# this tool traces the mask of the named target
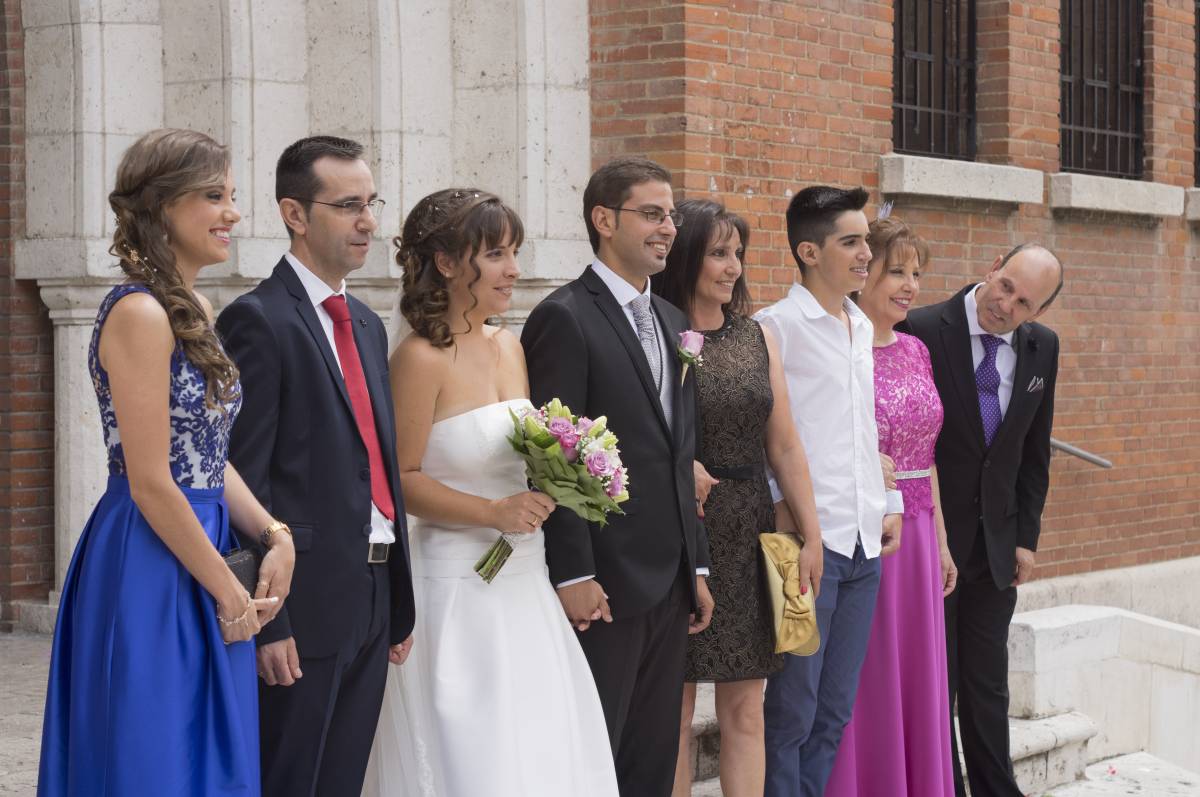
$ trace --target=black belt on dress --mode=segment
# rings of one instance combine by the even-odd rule
[[[721,466],[705,465],[706,470],[713,476],[718,479],[747,480],[755,480],[764,475],[764,466],[760,463]]]

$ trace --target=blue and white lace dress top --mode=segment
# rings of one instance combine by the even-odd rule
[[[171,358],[171,381],[169,403],[170,435],[170,468],[175,482],[183,487],[203,489],[223,488],[231,429],[242,403],[241,383],[235,385],[232,398],[217,408],[207,407],[205,401],[206,383],[203,372],[186,358],[181,345],[177,343]],[[108,458],[109,475],[126,476],[127,471],[107,373],[100,364],[98,350],[102,327],[111,309],[119,299],[133,292],[149,292],[144,285],[127,283],[114,287],[100,304],[89,348],[89,370],[97,397]]]

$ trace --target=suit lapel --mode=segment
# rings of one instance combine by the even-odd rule
[[[321,353],[331,378],[334,382],[348,410],[353,418],[353,409],[340,368],[308,294],[285,257],[276,267],[275,272],[296,301],[296,310],[308,329]]]
[[[973,432],[973,436],[981,451],[985,448],[983,426],[974,374],[974,367],[971,346],[971,337],[963,301],[964,291],[948,300],[942,314],[943,325],[940,330],[942,342],[948,361],[949,368],[960,404],[960,411]]]
[[[1022,324],[1014,333],[1013,344],[1016,361],[1011,395],[1002,421],[993,440],[993,447],[997,444],[1008,428],[1015,426],[1015,422],[1010,422],[1010,419],[1018,416],[1026,411],[1026,404],[1034,395],[1026,391],[1036,371],[1036,358],[1033,351],[1029,350],[1029,333],[1026,325]]]
[[[664,432],[670,441],[674,439],[661,405],[658,391],[645,354],[637,337],[625,313],[598,275],[589,266],[581,277],[585,285],[593,294],[597,307],[605,317],[626,350],[638,374],[644,389]],[[663,373],[667,373],[665,363]]]

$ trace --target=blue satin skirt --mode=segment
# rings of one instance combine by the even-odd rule
[[[108,486],[79,539],[63,587],[52,652],[43,729],[38,790],[39,797],[87,795],[233,795],[255,797],[260,793],[257,686],[254,642],[223,644],[213,598],[186,570],[152,530],[132,500],[127,479],[110,476]],[[210,539],[222,553],[236,547],[221,489],[182,489]]]

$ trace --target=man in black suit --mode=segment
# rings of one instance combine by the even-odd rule
[[[650,292],[649,276],[662,270],[677,229],[670,174],[652,160],[625,157],[606,164],[593,175],[584,193],[584,216],[596,258],[579,278],[554,292],[533,309],[522,334],[534,404],[557,397],[575,413],[594,418],[604,415],[618,439],[630,483],[624,516],[612,516],[604,529],[567,511],[555,511],[544,525],[550,575],[569,620],[575,625],[595,679],[608,726],[621,793],[627,797],[666,797],[672,788],[677,753],[687,634],[707,628],[713,608],[705,580],[709,563],[706,534],[697,516],[694,493],[695,419],[694,368],[684,380],[675,348],[688,321],[681,311]]]
[[[398,664],[406,657],[415,615],[403,505],[395,457],[395,429],[387,369],[387,340],[382,322],[370,309],[345,291],[345,277],[365,262],[380,205],[370,170],[356,141],[320,136],[294,142],[279,158],[275,192],[292,244],[269,278],[221,312],[217,326],[226,348],[240,369],[245,401],[232,433],[230,458],[259,500],[292,528],[297,555],[291,594],[275,621],[259,635],[260,717],[263,794],[272,797],[359,795],[382,701],[389,658]]]
[[[950,700],[952,708],[956,697],[967,771],[973,797],[1020,797],[1009,754],[1007,636],[1017,597],[1016,587],[1031,577],[1049,479],[1050,441],[1059,347],[1055,332],[1033,321],[1049,307],[1063,285],[1063,267],[1052,251],[1028,242],[997,258],[982,284],[968,286],[947,301],[909,312],[907,329],[923,341],[930,352],[933,373],[945,415],[935,454],[949,548],[959,569],[958,586],[945,602]],[[958,737],[953,735],[956,795],[966,794],[958,756]]]

